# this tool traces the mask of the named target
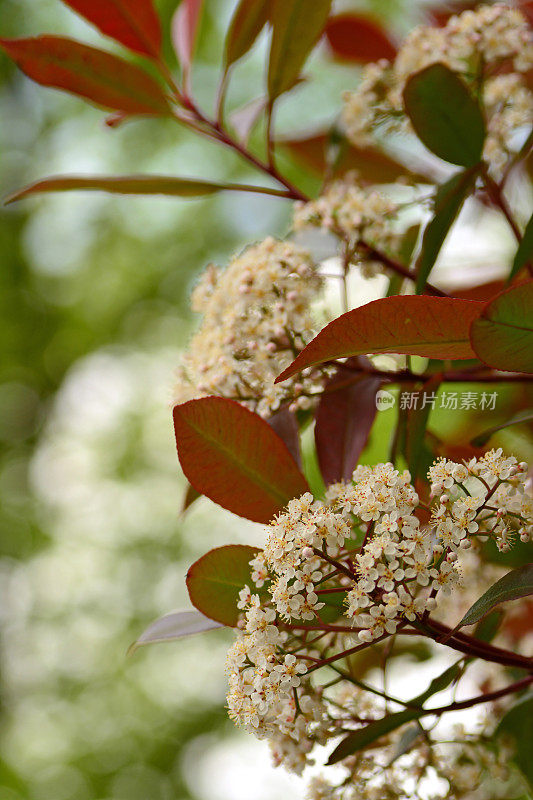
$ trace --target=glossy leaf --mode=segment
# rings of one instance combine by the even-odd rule
[[[17,64],[23,72],[38,83],[70,92],[83,97],[101,106],[129,114],[168,115],[170,111],[167,99],[158,83],[140,68],[114,55],[67,38],[52,36],[41,36],[34,38],[12,40],[0,39],[0,46]]]
[[[335,56],[343,60],[359,63],[367,63],[377,61],[381,59],[393,60],[396,54],[396,49],[382,28],[366,17],[349,13],[345,13],[334,16],[329,19],[325,28],[325,35],[329,45]]]
[[[364,376],[363,372],[355,385],[353,380],[357,373],[347,367],[357,368],[359,365],[356,359],[350,359],[346,366],[340,365],[336,373],[327,383],[318,406],[314,433],[319,466],[326,485],[334,483],[343,479],[350,480],[354,469],[366,444],[377,412],[376,405],[376,394],[381,385],[381,379],[374,376]]]
[[[512,737],[515,744],[515,752],[511,758],[517,765],[528,782],[529,787],[533,792],[533,760],[531,756],[531,744],[533,740],[533,691],[529,691],[517,700],[503,715],[495,731],[495,738],[504,735]]]
[[[268,69],[268,89],[269,97],[273,101],[293,85],[299,76],[307,58],[324,29],[331,5],[331,0],[315,0],[311,3],[307,0],[272,0],[271,21],[273,30]]]
[[[529,411],[525,411],[517,412],[513,417],[502,423],[491,427],[471,439],[471,444],[477,447],[482,447],[489,441],[493,434],[508,427],[533,421],[533,411]]]
[[[63,2],[96,26],[100,31],[130,49],[146,56],[153,57],[159,55],[161,44],[161,28],[152,0],[63,0]]]
[[[427,296],[393,296],[374,301],[344,314],[326,326],[304,349],[290,366],[277,378],[276,382],[282,381],[306,367],[334,359],[356,355],[374,353],[395,353],[416,355],[441,359],[466,359],[474,357],[468,334],[471,322],[478,316],[483,307],[482,303],[458,299]]]
[[[227,545],[209,551],[192,565],[188,571],[186,582],[191,602],[202,614],[223,625],[233,627],[237,625],[240,612],[237,606],[240,591],[246,584],[255,592],[251,579],[251,568],[249,563],[258,553],[260,549],[244,545]]]
[[[238,60],[250,50],[261,31],[268,20],[271,0],[240,0],[232,18],[225,42],[224,61],[226,68]]]
[[[471,340],[473,349],[479,358],[494,369],[509,371],[533,373],[533,280],[505,290],[485,306],[479,318],[473,322],[471,329]]]
[[[449,231],[458,215],[465,200],[471,192],[474,186],[478,167],[474,167],[457,174],[439,187],[435,195],[434,208],[434,215],[426,227],[423,236],[421,250],[416,263],[416,271],[417,275],[416,286],[417,293],[421,293],[424,289],[427,280]]]
[[[460,664],[455,664],[431,682],[427,690],[420,695],[409,701],[409,705],[420,706],[419,709],[409,708],[399,712],[388,714],[381,719],[371,723],[347,735],[329,757],[327,764],[333,764],[363,749],[377,740],[407,723],[417,719],[426,713],[422,707],[423,703],[433,695],[447,688],[460,674]]]
[[[264,420],[236,402],[221,397],[206,397],[177,405],[174,409],[174,423],[178,454],[185,476],[197,490],[225,508],[241,516],[257,522],[267,523],[292,499],[309,490],[306,481],[284,443]]]
[[[509,276],[509,280],[512,280],[521,270],[524,267],[533,260],[533,214],[529,220],[514,259],[511,272]]]
[[[203,6],[203,0],[182,0],[172,20],[171,25],[172,39],[177,56],[185,72],[189,71],[194,54]]]
[[[145,175],[117,176],[94,176],[72,175],[70,176],[54,176],[37,181],[13,193],[6,198],[5,203],[9,203],[34,194],[53,191],[94,190],[117,194],[152,195],[160,195],[186,197],[199,197],[213,194],[220,191],[240,191],[258,193],[277,194],[276,190],[265,189],[261,187],[238,184],[223,184],[192,178],[183,178],[171,176]],[[285,196],[281,190],[279,196]]]
[[[474,624],[484,617],[491,610],[502,603],[528,596],[533,594],[533,564],[527,564],[508,573],[488,589],[473,605],[464,616],[457,627]]]
[[[454,72],[443,64],[437,62],[412,76],[407,82],[404,92],[404,103],[406,111],[418,136],[426,147],[436,155],[450,163],[466,167],[472,167],[480,162],[484,143],[485,129],[482,112],[463,80]]]
[[[181,611],[167,614],[151,623],[132,646],[128,649],[128,654],[132,654],[142,645],[172,641],[195,634],[204,632],[222,627],[221,623],[208,618],[198,611]]]

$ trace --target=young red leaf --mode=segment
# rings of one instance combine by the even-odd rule
[[[234,401],[218,397],[206,397],[177,405],[174,409],[174,423],[179,460],[187,478],[197,490],[230,511],[253,521],[267,523],[292,499],[309,490],[307,483],[284,443],[263,419]]]
[[[197,197],[209,195],[221,191],[242,191],[256,193],[276,194],[282,197],[286,196],[285,191],[241,184],[221,184],[200,179],[169,176],[147,175],[115,176],[72,176],[54,176],[37,181],[17,191],[6,198],[5,203],[10,203],[30,195],[44,192],[57,191],[84,190],[99,190],[117,194],[158,195],[189,197]]]
[[[259,34],[268,20],[270,7],[270,0],[240,0],[231,21],[225,43],[224,61],[226,68],[246,54],[253,45]]]
[[[65,90],[85,98],[101,106],[129,114],[168,115],[170,111],[167,99],[158,83],[140,68],[111,54],[64,37],[42,36],[34,38],[12,40],[0,39],[0,45],[5,51],[30,78],[43,85]]]
[[[173,43],[179,60],[186,73],[189,71],[194,53],[203,5],[203,0],[182,0],[172,20],[171,26]]]
[[[474,319],[471,329],[471,342],[476,355],[492,368],[507,371],[533,373],[533,281],[529,281],[504,291],[486,305],[478,319]]]
[[[350,480],[354,469],[365,446],[376,415],[376,394],[382,383],[381,379],[361,373],[357,382],[352,383],[357,374],[353,369],[360,367],[359,359],[349,359],[346,366],[340,364],[337,371],[328,382],[322,395],[318,407],[314,433],[319,466],[326,485],[342,480]]]
[[[325,34],[334,55],[341,59],[361,63],[373,62],[382,59],[393,60],[396,54],[396,49],[382,28],[368,18],[356,14],[344,13],[330,18],[325,28]]]
[[[192,565],[188,571],[186,582],[191,602],[204,615],[228,627],[236,627],[240,612],[237,606],[240,591],[245,585],[251,586],[251,569],[249,562],[260,552],[259,548],[242,545],[226,545],[209,551]]]
[[[161,45],[161,29],[157,14],[151,0],[62,0],[69,6],[93,24],[104,34],[114,39],[135,52],[151,57],[158,57]]]
[[[299,431],[298,425],[295,414],[289,410],[288,406],[284,406],[267,419],[268,423],[284,443],[295,461],[301,469],[302,462],[301,457]]]
[[[467,359],[476,357],[469,343],[469,331],[471,323],[481,312],[483,304],[479,302],[429,296],[393,296],[374,301],[344,314],[326,326],[304,349],[295,360],[275,381],[280,382],[307,367],[338,358],[362,354],[393,353],[416,355],[439,359]]]
[[[448,162],[465,167],[472,167],[481,161],[485,132],[484,118],[478,103],[461,77],[441,63],[435,63],[416,73],[407,81],[403,95],[405,109],[418,136],[424,145],[436,155]]]
[[[309,0],[273,0],[271,19],[273,29],[268,70],[268,91],[271,102],[294,85],[310,53],[322,32],[330,10],[331,0],[314,0],[310,4]]]

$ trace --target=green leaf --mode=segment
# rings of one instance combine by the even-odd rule
[[[377,300],[343,314],[325,327],[301,352],[294,361],[275,381],[280,382],[309,366],[339,358],[372,353],[400,353],[442,359],[468,359],[474,356],[469,340],[470,325],[483,309],[483,303],[455,298],[425,296],[393,296]]]
[[[71,176],[54,176],[37,181],[9,195],[4,202],[8,204],[33,194],[54,191],[88,190],[104,191],[115,194],[158,195],[188,197],[199,197],[213,194],[220,191],[239,191],[272,194],[283,197],[287,195],[284,191],[263,187],[229,183],[225,184],[199,179],[155,175],[99,176],[69,175]]]
[[[73,93],[104,107],[130,115],[171,115],[171,108],[164,91],[151,75],[140,68],[112,54],[65,37],[41,36],[33,38],[9,40],[0,38],[0,46],[15,62],[26,75],[42,85],[60,89]]]
[[[442,380],[442,374],[438,373],[431,378],[416,392],[409,392],[418,396],[418,400],[413,403],[414,407],[408,409],[407,414],[405,436],[405,455],[413,480],[423,472],[427,472],[432,460],[427,465],[427,459],[424,459],[426,430],[432,408],[431,397],[433,393],[437,393]]]
[[[307,58],[323,30],[331,8],[331,0],[273,0],[271,21],[273,29],[268,70],[268,91],[271,102],[292,86],[298,78]]]
[[[470,334],[472,346],[478,357],[492,368],[507,371],[533,373],[533,280],[508,289],[497,296],[486,305],[478,319],[473,321]]]
[[[174,406],[174,423],[178,454],[185,476],[197,490],[230,511],[253,521],[267,523],[292,499],[308,491],[308,485],[284,443],[267,422],[235,401],[217,397],[207,397]]]
[[[330,765],[338,762],[350,755],[363,749],[377,740],[407,723],[417,719],[426,712],[421,705],[431,696],[447,688],[459,675],[462,668],[460,662],[453,665],[432,681],[430,685],[426,691],[409,702],[409,705],[420,706],[420,709],[410,708],[388,715],[357,730],[345,737],[330,756],[327,763]]]
[[[259,34],[268,20],[270,7],[270,0],[240,0],[232,18],[225,42],[224,62],[226,69],[248,52],[253,45]]]
[[[533,564],[526,564],[508,573],[489,588],[473,605],[467,612],[458,625],[457,628],[476,623],[490,611],[501,603],[528,596],[533,594]]]
[[[418,136],[425,146],[435,154],[444,160],[460,166],[472,167],[481,161],[485,132],[483,116],[478,103],[471,94],[467,86],[459,76],[442,63],[436,63],[413,75],[407,82],[403,95],[405,109]]]
[[[515,414],[508,420],[500,424],[491,427],[471,439],[471,445],[478,447],[482,447],[489,441],[493,434],[501,430],[514,425],[533,421],[533,411],[522,411]]]
[[[434,215],[426,227],[423,236],[421,250],[416,263],[416,291],[419,295],[424,289],[427,280],[449,231],[459,213],[465,200],[474,186],[478,170],[477,166],[454,175],[450,180],[438,187],[434,203]]]
[[[533,214],[529,220],[525,229],[522,240],[516,253],[508,280],[509,282],[519,273],[522,268],[532,261],[533,257]]]
[[[184,611],[167,614],[151,623],[136,641],[128,650],[128,655],[132,654],[142,645],[172,641],[195,634],[201,633],[221,627],[221,624],[208,618],[198,611]]]
[[[473,635],[475,639],[489,643],[494,639],[503,621],[505,614],[502,609],[495,609],[481,619],[474,630]]]
[[[209,551],[192,565],[187,574],[186,584],[192,604],[204,615],[226,626],[235,627],[241,612],[237,607],[240,592],[245,585],[249,586],[254,593],[264,594],[265,590],[255,590],[251,580],[251,568],[249,563],[261,549],[243,545],[227,545]]]
[[[513,759],[528,782],[529,788],[533,791],[533,760],[531,756],[531,744],[533,740],[533,691],[524,695],[504,714],[495,731],[495,738],[505,734],[513,738],[516,749]]]

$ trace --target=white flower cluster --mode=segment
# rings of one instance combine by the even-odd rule
[[[431,521],[424,525],[419,518],[419,500],[408,471],[399,472],[391,463],[356,467],[352,481],[330,485],[323,503],[308,493],[290,501],[284,512],[271,521],[264,550],[251,561],[253,583],[262,593],[262,599],[247,586],[240,591],[238,606],[244,612],[238,637],[227,655],[227,671],[229,678],[228,708],[231,719],[260,738],[269,738],[275,761],[300,774],[316,741],[323,743],[366,718],[381,718],[379,703],[369,710],[353,687],[342,683],[327,694],[323,686],[310,684],[312,672],[344,655],[344,649],[353,647],[353,631],[362,646],[398,632],[435,607],[442,591],[447,594],[459,580],[459,557],[479,534],[495,538],[500,549],[508,549],[515,530],[525,542],[533,533],[533,499],[525,490],[526,464],[504,455],[500,448],[464,464],[438,459],[428,472],[434,504]],[[358,797],[381,798],[384,784],[378,782],[376,792],[351,795],[317,779],[311,797],[347,799]],[[391,774],[387,791],[396,785],[398,799],[405,796],[406,779],[403,768]],[[360,764],[350,786],[362,788]],[[368,776],[381,774],[376,761]],[[343,614],[352,620],[353,626],[346,625]]]
[[[401,236],[393,229],[398,210],[398,205],[381,192],[371,188],[363,188],[357,184],[356,173],[352,172],[342,178],[332,182],[318,198],[307,203],[299,202],[295,204],[293,226],[296,231],[311,226],[322,228],[335,234],[344,240],[349,250],[355,252],[360,243],[377,247],[386,251],[397,249]],[[365,265],[364,251],[358,257],[367,270],[372,270],[371,262]]]
[[[242,631],[228,652],[226,667],[229,683],[229,691],[227,696],[228,712],[231,719],[259,738],[269,738],[276,762],[285,764],[287,769],[300,774],[308,762],[307,756],[316,741],[323,739],[322,726],[323,709],[319,696],[305,677],[307,666],[303,660],[291,653],[282,653],[289,636],[276,625],[276,612],[271,608],[261,605],[259,596],[251,593],[247,586],[240,593],[239,607],[245,609]]]
[[[494,172],[498,173],[507,161],[512,144],[510,140],[517,128],[531,124],[533,113],[533,96],[528,87],[524,76],[533,65],[533,42],[527,21],[519,11],[503,4],[486,5],[450,18],[445,28],[419,26],[406,38],[393,63],[384,60],[364,67],[361,84],[356,91],[346,93],[343,118],[348,138],[355,144],[364,144],[372,140],[376,126],[386,123],[391,130],[410,130],[404,111],[402,93],[406,82],[410,76],[433,63],[441,62],[458,72],[471,84],[482,87],[481,101],[486,116],[487,132],[484,155]],[[498,74],[503,66],[512,69],[510,74]]]
[[[293,244],[268,238],[262,242],[248,248],[231,262],[227,269],[219,270],[210,266],[192,295],[193,309],[204,314],[199,330],[192,340],[179,370],[174,402],[182,402],[197,397],[217,395],[240,401],[264,417],[268,417],[287,401],[293,402],[293,408],[308,407],[311,402],[309,396],[320,387],[320,373],[311,369],[280,386],[273,383],[275,379],[294,359],[312,337],[313,322],[308,308],[322,284],[309,253]]]
[[[441,459],[429,469],[432,495],[439,495],[439,505],[433,512],[436,533],[442,549],[470,548],[472,537],[494,539],[500,551],[508,551],[518,535],[524,543],[533,538],[533,498],[526,491],[527,463],[518,463],[515,457],[505,457],[501,449],[490,451],[479,459],[472,459],[467,465]]]

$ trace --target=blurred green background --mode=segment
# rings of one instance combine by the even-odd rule
[[[126,659],[126,649],[152,619],[175,608],[188,607],[184,579],[188,565],[209,547],[233,541],[260,542],[260,529],[200,501],[181,519],[179,513],[185,487],[175,456],[170,409],[173,371],[194,324],[187,300],[196,275],[211,260],[222,264],[245,243],[286,232],[291,208],[282,201],[251,195],[224,195],[196,201],[110,197],[97,193],[42,196],[0,211],[0,445],[0,517],[3,638],[1,667],[2,717],[1,800],[267,800],[300,795],[299,782],[269,768],[267,747],[235,732],[224,711],[224,652],[231,636],[224,632],[143,650]],[[249,180],[255,177],[237,157],[165,121],[133,121],[111,131],[104,123],[105,114],[73,97],[35,86],[2,57],[0,61],[0,116],[1,187],[3,195],[38,177],[61,172],[113,173],[150,172],[203,176],[213,179]],[[338,112],[342,89],[355,85],[356,68],[322,61],[319,54],[310,64],[313,81],[283,102],[277,119],[284,133],[333,121]],[[1,0],[0,35],[10,38],[48,32],[71,35],[111,50],[115,48],[57,0]],[[195,93],[205,108],[211,104],[219,72],[223,35],[234,5],[233,0],[207,0],[194,76]],[[261,93],[265,40],[235,72],[229,103],[236,108]],[[372,3],[343,3],[343,7],[371,8],[388,16],[390,25],[406,29],[416,17],[416,6],[383,0]],[[176,0],[158,2],[167,33]],[[309,176],[292,168],[293,177],[305,184]]]

